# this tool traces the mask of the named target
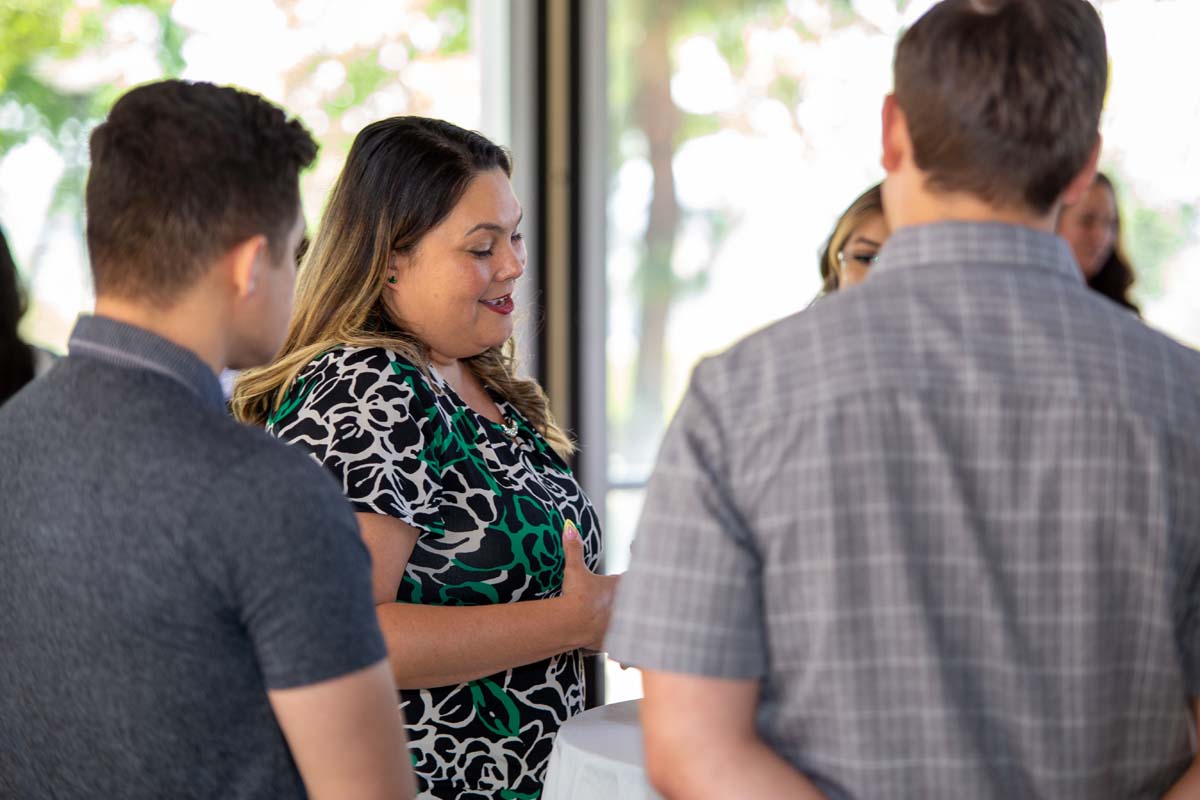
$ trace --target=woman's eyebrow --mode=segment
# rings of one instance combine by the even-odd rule
[[[507,229],[498,223],[490,222],[484,222],[476,225],[467,231],[463,236],[468,236],[477,231],[482,230],[497,232],[503,232]],[[517,223],[512,227],[517,228],[523,220],[523,210],[521,214],[518,218]]]

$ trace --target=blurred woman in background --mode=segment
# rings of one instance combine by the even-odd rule
[[[26,343],[19,335],[18,328],[25,311],[25,303],[16,266],[4,235],[0,231],[0,404],[2,404],[36,376],[48,369],[52,362],[52,357],[47,353]]]
[[[1091,288],[1134,313],[1140,312],[1128,295],[1135,280],[1134,272],[1124,252],[1120,238],[1120,220],[1113,184],[1105,174],[1099,172],[1090,189],[1077,204],[1063,209],[1058,222],[1058,233],[1069,243],[1085,279]]]
[[[819,297],[861,283],[867,276],[890,232],[884,216],[880,183],[864,191],[843,213],[820,254],[819,265],[822,287]]]

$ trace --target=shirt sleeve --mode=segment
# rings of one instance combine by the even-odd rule
[[[723,457],[726,435],[704,376],[718,365],[710,361],[698,365],[680,408],[665,437],[649,484],[633,547],[630,569],[621,580],[607,642],[609,654],[620,662],[643,668],[726,678],[760,678],[766,673],[767,657],[761,599],[761,563],[751,536],[732,499]]]
[[[253,649],[268,689],[283,689],[309,685],[345,675],[377,663],[388,655],[377,621],[371,586],[371,562],[352,513],[330,478],[300,456],[267,441],[276,452],[229,471],[219,498],[219,514],[226,534],[219,542],[230,612],[244,630]]]
[[[1176,630],[1185,687],[1190,698],[1200,697],[1200,501],[1196,500],[1195,476],[1200,475],[1200,450],[1190,441],[1184,441],[1177,437],[1167,437],[1169,466],[1166,472],[1171,481],[1171,493],[1183,501],[1176,504],[1173,528],[1171,567]]]
[[[381,349],[336,351],[326,355],[299,379],[268,426],[268,431],[287,443],[303,448],[334,477],[355,511],[389,515],[423,531],[441,532],[444,527],[440,504],[441,490],[439,417],[435,412],[436,399],[419,369]]]

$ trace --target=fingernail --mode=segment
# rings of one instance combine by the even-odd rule
[[[564,525],[564,536],[569,539],[575,539],[579,538],[579,533],[573,521],[567,520]]]

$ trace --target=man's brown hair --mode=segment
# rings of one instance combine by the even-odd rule
[[[203,275],[211,263],[239,243],[259,234],[266,235],[270,254],[277,265],[291,256],[284,251],[299,208],[298,172],[313,161],[318,147],[303,126],[257,95],[227,87],[172,80],[143,85],[122,96],[90,137],[91,163],[86,192],[88,246],[96,292],[168,305]]]
[[[997,207],[1025,206],[1045,214],[1085,164],[1096,143],[1108,72],[1105,34],[1097,11],[1085,0],[945,0],[935,6],[904,34],[897,48],[894,66],[895,98],[905,116],[913,144],[915,163],[928,177],[930,190],[970,193]]]

